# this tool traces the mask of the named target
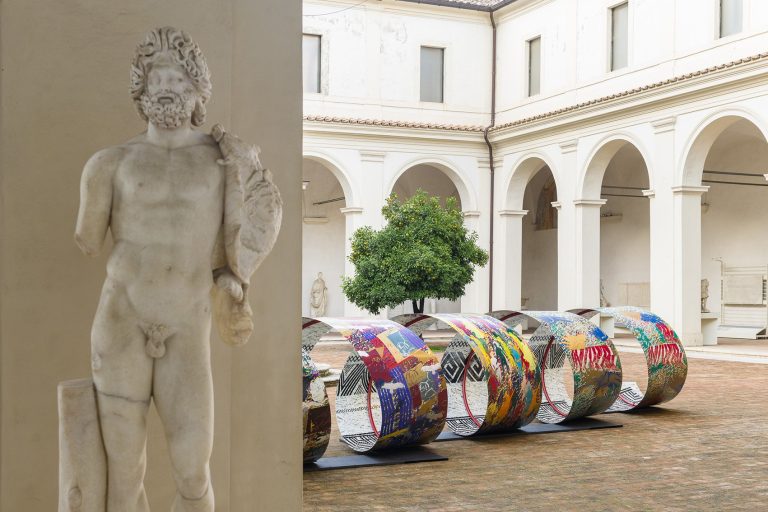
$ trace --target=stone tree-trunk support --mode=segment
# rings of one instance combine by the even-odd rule
[[[60,458],[59,465],[59,512],[101,512],[105,511],[107,469],[105,453],[100,430],[95,391],[91,378],[61,382],[58,387],[59,429]]]

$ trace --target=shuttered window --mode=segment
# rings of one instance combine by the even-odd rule
[[[617,70],[628,66],[628,2],[616,6],[611,9],[611,70]]]
[[[303,91],[306,93],[321,93],[320,80],[321,36],[308,34],[303,34]]]
[[[444,99],[443,89],[444,83],[444,49],[431,47],[421,47],[420,66],[420,100],[423,102],[431,102],[442,103]]]
[[[541,38],[537,37],[528,41],[528,96],[533,96],[540,93],[541,77]]]
[[[743,18],[743,0],[720,0],[720,37],[724,37],[742,32]]]

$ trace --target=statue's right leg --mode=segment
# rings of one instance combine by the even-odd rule
[[[95,318],[92,333],[92,366],[94,382],[96,388],[101,430],[107,456],[107,512],[150,512],[143,484],[146,464],[146,416],[151,396],[153,362],[145,350],[146,339],[130,306],[126,301],[103,295]]]

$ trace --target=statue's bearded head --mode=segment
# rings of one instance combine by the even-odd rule
[[[131,67],[131,94],[141,118],[161,128],[171,129],[180,127],[185,121],[190,120],[193,126],[201,126],[205,119],[205,105],[211,94],[210,74],[202,52],[185,32],[171,27],[163,27],[151,31],[137,48]]]

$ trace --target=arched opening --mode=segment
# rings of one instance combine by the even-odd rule
[[[558,301],[558,210],[552,203],[557,203],[557,188],[554,176],[548,164],[538,158],[533,158],[526,161],[514,172],[508,195],[513,199],[508,204],[515,206],[514,197],[523,191],[521,209],[529,212],[522,218],[521,237],[521,287],[520,308],[526,310],[557,311]]]
[[[419,164],[410,168],[400,175],[393,186],[392,191],[401,201],[410,198],[419,190],[423,190],[432,196],[440,197],[443,204],[448,197],[454,197],[457,201],[460,208],[462,208],[461,196],[456,185],[449,175],[440,167],[428,164]]]
[[[600,270],[600,306],[634,306],[646,309],[651,307],[650,280],[650,203],[644,192],[649,189],[649,174],[646,162],[637,147],[630,142],[615,141],[602,147],[593,160],[604,162],[602,181],[600,185],[600,196],[605,202],[600,211]],[[591,169],[587,172],[599,172],[599,169]]]
[[[459,208],[463,210],[462,194],[449,173],[452,172],[441,165],[425,163],[420,163],[409,168],[398,177],[392,188],[391,193],[396,195],[402,201],[412,197],[418,190],[422,190],[431,196],[439,197],[444,205],[447,198],[452,197],[456,199]],[[460,311],[460,301],[426,299],[424,306],[424,313],[443,313]],[[412,312],[411,302],[407,302],[389,311],[389,317]]]
[[[761,130],[749,120],[737,117],[728,117],[714,122],[700,134],[699,139],[710,143],[708,148],[699,147],[699,160],[705,154],[700,172],[701,184],[710,188],[701,198],[701,300],[702,318],[708,316],[704,310],[720,317],[720,335],[727,338],[752,338],[764,336],[768,325],[768,304],[766,300],[766,281],[768,277],[768,238],[765,234],[768,211],[768,183],[763,175],[768,171],[768,144]],[[713,343],[714,339],[705,332],[704,342]],[[702,319],[702,327],[706,327],[706,322]]]
[[[330,164],[314,158],[304,157],[302,167],[302,211],[303,215],[302,234],[302,314],[307,317],[318,316],[343,316],[345,299],[341,289],[341,279],[345,272],[346,219],[340,210],[348,205],[344,186],[330,169]]]

